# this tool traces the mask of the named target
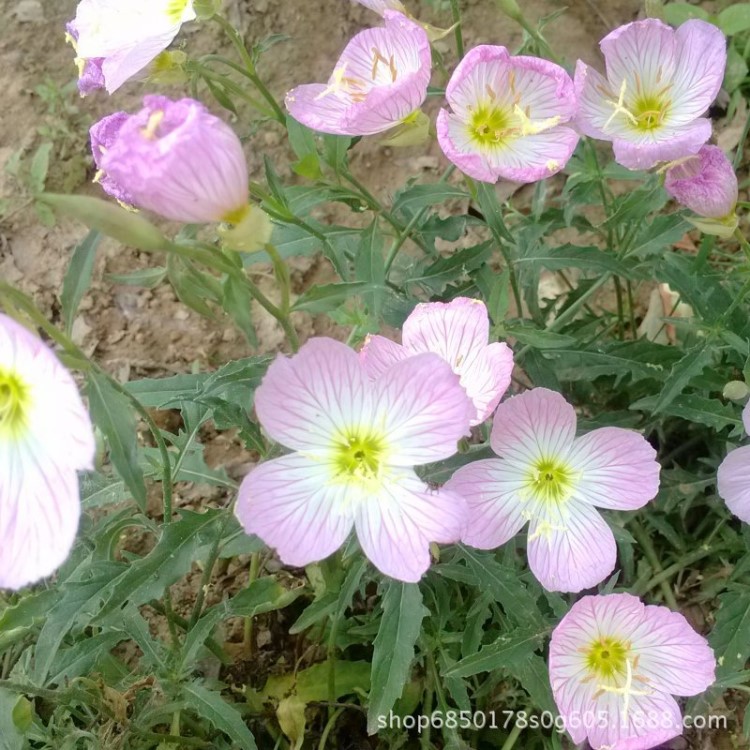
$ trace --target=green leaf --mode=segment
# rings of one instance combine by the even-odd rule
[[[750,29],[750,3],[743,2],[734,4],[722,10],[718,15],[718,24],[722,31],[729,37]]]
[[[716,675],[719,680],[735,672],[743,670],[750,655],[750,590],[746,588],[738,589],[736,587],[719,597],[719,608],[716,615],[716,623],[710,636],[709,641],[715,653],[718,664]]]
[[[663,408],[662,412],[666,415],[679,417],[694,423],[701,424],[718,431],[722,430],[728,427],[741,428],[743,423],[737,416],[735,409],[730,405],[715,399],[709,398],[696,394],[683,394],[675,397],[669,405]],[[631,410],[642,411],[649,413],[653,411],[658,396],[649,396],[638,400],[629,406]]]
[[[628,257],[635,256],[642,258],[669,250],[691,229],[690,224],[678,213],[665,216],[657,216],[649,223],[645,224],[634,240],[633,245],[628,251]]]
[[[443,677],[467,677],[484,672],[492,671],[506,668],[511,664],[528,660],[536,650],[540,647],[549,630],[520,629],[500,637],[493,643],[482,648],[478,653],[460,660],[444,673]]]
[[[239,748],[243,750],[257,750],[255,739],[233,703],[223,698],[221,694],[206,688],[200,684],[195,682],[183,685],[182,693],[189,705],[198,717],[208,720],[215,728],[221,731]]]
[[[392,209],[394,213],[399,213],[409,217],[424,208],[450,200],[460,199],[465,200],[469,198],[469,194],[460,187],[443,183],[413,185],[398,192],[395,196]]]
[[[30,168],[30,178],[29,185],[30,191],[34,194],[42,193],[44,189],[49,167],[49,159],[52,146],[51,142],[45,142],[40,145],[33,156]]]
[[[110,594],[96,617],[99,622],[118,610],[126,601],[138,606],[151,600],[161,598],[166,588],[188,573],[194,561],[199,559],[205,548],[219,531],[226,510],[210,509],[203,513],[182,510],[179,519],[162,527],[162,534],[154,548],[145,556],[132,563],[117,579]]]
[[[519,579],[517,571],[502,565],[495,559],[492,553],[484,553],[462,545],[461,552],[480,589],[489,591],[511,618],[520,624],[526,626],[533,625],[539,629],[545,623],[533,596]]]
[[[533,263],[554,271],[571,267],[592,271],[607,271],[624,276],[629,276],[629,269],[611,253],[592,246],[576,246],[568,244],[548,249],[542,242],[531,246],[532,252],[516,259],[515,266],[522,267],[526,264]]]
[[[75,248],[64,279],[61,300],[62,311],[65,322],[65,333],[70,337],[77,309],[85,293],[90,286],[96,252],[101,236],[97,230],[91,230],[80,244]]]
[[[512,660],[508,665],[508,670],[521,684],[533,700],[535,707],[544,711],[555,713],[556,707],[551,689],[548,665],[542,657],[534,653],[524,660],[519,662]]]
[[[139,465],[136,426],[136,421],[128,399],[113,387],[106,376],[100,374],[92,370],[88,377],[88,394],[90,411],[93,420],[107,439],[110,458],[115,468],[124,481],[141,509],[145,509],[146,501],[146,489],[142,470]]]
[[[16,725],[14,721],[14,712],[19,701],[19,696],[16,694],[4,689],[0,689],[0,750],[22,750],[26,745],[23,734]]]
[[[348,300],[365,292],[373,292],[381,288],[379,285],[364,281],[357,281],[353,282],[337,282],[312,287],[299,297],[292,307],[293,311],[305,311],[314,314],[328,312],[335,309]]]
[[[418,284],[435,293],[440,293],[451,282],[464,277],[470,272],[482,266],[492,256],[492,242],[485,242],[478,245],[463,249],[453,253],[447,257],[442,257],[433,262],[413,264],[407,280],[410,283]]]
[[[331,135],[327,134],[323,136],[323,157],[326,163],[339,175],[346,170],[348,158],[347,159],[348,151],[352,144],[352,138],[345,136]]]
[[[167,240],[156,227],[139,214],[134,213],[101,199],[78,195],[65,195],[45,193],[39,196],[39,200],[47,204],[60,213],[78,219],[88,226],[125,244],[144,251],[153,251],[164,250],[168,244]]]
[[[422,601],[422,595],[417,584],[387,580],[381,605],[383,613],[378,633],[375,639],[372,661],[371,686],[367,717],[368,733],[374,733],[378,725],[378,717],[386,715],[401,695],[410,675],[415,653],[415,645],[421,631],[421,622],[429,613]]]
[[[174,254],[170,254],[167,259],[167,274],[170,282],[179,300],[199,314],[208,318],[214,317],[214,313],[208,302],[220,303],[224,297],[220,281],[214,277],[200,271],[190,262]]]
[[[712,348],[707,342],[703,341],[684,355],[673,367],[666,379],[653,407],[653,415],[663,412],[666,407],[673,402],[675,398],[683,392],[693,378],[697,377],[713,361],[713,353]]]
[[[504,327],[506,335],[516,338],[520,343],[531,346],[537,349],[559,349],[575,345],[577,342],[575,337],[546,330],[534,328],[530,325],[520,323],[515,325]]]
[[[383,238],[378,226],[378,222],[376,218],[367,229],[363,231],[355,259],[355,275],[358,281],[363,281],[373,285],[374,291],[363,295],[364,301],[375,322],[379,320],[381,313],[385,288],[385,263],[383,255]]]
[[[223,288],[224,294],[222,301],[222,307],[232,318],[251,346],[256,347],[258,342],[252,315],[252,298],[246,286],[235,275],[230,275],[225,279]]]
[[[163,282],[167,275],[167,271],[166,267],[160,266],[142,269],[123,274],[105,274],[104,278],[111,283],[119,285],[140,287],[148,289],[153,289]]]
[[[664,10],[665,19],[673,26],[678,26],[688,20],[696,18],[706,21],[710,19],[710,14],[701,7],[684,2],[675,2],[665,5]]]
[[[502,210],[497,197],[495,186],[482,182],[476,184],[477,200],[485,222],[490,229],[494,239],[499,246],[503,241],[512,245],[516,245],[514,236],[508,231],[503,218]]]

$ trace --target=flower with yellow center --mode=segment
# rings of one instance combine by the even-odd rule
[[[81,511],[76,471],[92,468],[95,447],[92,427],[73,380],[49,348],[27,330],[7,316],[0,314],[0,588],[19,589],[51,574],[66,558],[73,544]]]
[[[552,634],[549,657],[550,682],[558,709],[575,744],[587,740],[594,750],[620,747],[635,750],[648,750],[682,733],[682,719],[679,708],[672,695],[691,696],[699,694],[714,682],[716,660],[706,640],[692,629],[683,616],[664,607],[646,606],[630,594],[612,594],[605,596],[587,596],[577,601]]]
[[[307,342],[293,358],[279,356],[270,367],[254,399],[259,421],[270,437],[295,452],[262,464],[249,473],[241,485],[236,513],[247,532],[255,534],[277,550],[283,562],[296,567],[324,559],[342,545],[354,527],[364,553],[382,573],[404,581],[418,581],[430,563],[429,543],[457,542],[465,521],[466,503],[453,493],[429,489],[415,474],[413,466],[447,458],[456,452],[458,439],[468,434],[474,408],[449,364],[435,354],[420,354],[397,363],[377,378],[371,379],[354,351],[340,342],[318,337]]]
[[[373,135],[410,123],[426,98],[431,72],[431,54],[428,36],[422,27],[394,9],[383,9],[384,27],[366,29],[352,38],[341,55],[327,84],[319,83],[300,85],[286,94],[286,105],[291,115],[301,123],[320,132],[353,136]]]
[[[621,26],[603,39],[600,45],[606,61],[606,78],[579,60],[576,71],[575,82],[579,105],[576,123],[584,135],[612,141],[617,162],[631,169],[648,169],[661,162],[670,162],[696,153],[711,135],[711,123],[704,115],[720,89],[726,64],[726,40],[720,30],[712,24],[696,19],[685,22],[676,30],[656,19],[651,18]]]
[[[562,68],[546,60],[524,56],[511,56],[504,47],[483,45],[470,50],[456,69],[447,87],[446,96],[452,110],[441,110],[437,123],[438,140],[446,156],[462,171],[475,179],[494,183],[500,178],[521,182],[532,182],[550,176],[564,167],[578,142],[578,135],[568,124],[575,114],[575,96],[572,80]]]
[[[538,387],[500,403],[495,413],[490,444],[499,458],[473,462],[457,470],[444,487],[465,497],[469,504],[469,521],[461,541],[474,547],[492,549],[506,542],[529,523],[527,550],[530,569],[547,590],[576,592],[595,585],[612,572],[616,559],[616,546],[613,533],[595,507],[623,510],[639,508],[655,496],[659,486],[659,469],[654,450],[643,437],[634,431],[617,428],[601,428],[576,439],[576,416],[573,408],[560,394]]]
[[[78,5],[76,16],[67,26],[68,34],[74,43],[80,75],[79,88],[84,94],[98,87],[104,87],[112,94],[126,81],[144,68],[171,44],[183,24],[196,18],[192,0],[81,0]]]

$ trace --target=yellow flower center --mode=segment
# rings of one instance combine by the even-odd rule
[[[334,460],[337,478],[352,481],[367,483],[380,480],[382,473],[383,460],[385,452],[385,441],[381,435],[371,432],[354,430],[342,436],[337,442],[335,448]]]
[[[626,663],[630,648],[629,644],[618,639],[610,637],[602,637],[592,644],[586,655],[586,663],[590,672],[600,678],[611,678],[626,673]]]
[[[670,106],[670,101],[662,97],[654,96],[642,96],[633,104],[632,113],[635,118],[635,124],[637,129],[643,131],[651,131],[661,126],[664,122]]]
[[[184,13],[190,1],[191,0],[168,0],[166,10],[166,14],[169,20],[173,23],[180,23]]]
[[[15,437],[26,426],[30,398],[28,386],[17,374],[4,368],[0,368],[0,437],[5,436]]]
[[[557,459],[541,458],[532,467],[527,480],[527,488],[536,499],[545,503],[565,503],[570,497],[574,487],[574,474],[568,466]]]
[[[511,122],[511,118],[506,110],[491,104],[485,104],[480,106],[472,113],[469,124],[469,131],[472,138],[479,146],[489,147],[502,146],[505,142],[508,135],[508,129]]]

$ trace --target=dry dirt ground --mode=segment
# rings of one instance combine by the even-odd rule
[[[96,194],[84,129],[95,119],[118,109],[135,109],[147,88],[143,82],[131,82],[110,98],[102,92],[82,100],[66,89],[76,77],[72,51],[64,41],[64,23],[75,14],[76,0],[0,0],[0,168],[21,151],[28,154],[51,135],[54,142],[48,188]],[[72,334],[85,351],[122,380],[213,367],[238,357],[282,349],[284,337],[274,321],[256,309],[260,346],[254,352],[226,318],[208,320],[182,306],[167,283],[149,291],[112,284],[105,275],[156,265],[159,260],[104,240],[98,254],[92,287],[84,298]],[[326,78],[336,57],[352,34],[378,17],[348,0],[226,0],[227,12],[252,44],[272,34],[285,34],[290,40],[272,48],[262,60],[261,74],[279,100],[292,85]],[[5,212],[0,211],[0,277],[27,291],[50,318],[59,322],[62,280],[73,248],[87,234],[84,226],[64,220],[49,228],[42,224],[12,178],[0,170],[0,200],[6,200]],[[613,27],[636,18],[643,4],[638,0],[520,0],[525,14],[532,22],[566,8],[546,29],[547,38],[569,68],[578,56],[591,63],[599,62],[597,43]],[[435,178],[447,165],[436,145],[396,151],[366,138],[351,155],[352,170],[384,201],[409,177]],[[516,48],[521,40],[520,30],[495,9],[492,0],[461,0],[466,47],[488,42]],[[252,179],[262,179],[262,157],[269,156],[285,180],[291,180],[288,149],[281,130],[273,125],[249,137],[247,150]],[[292,261],[297,292],[333,277],[325,261],[316,257]],[[208,441],[209,463],[233,464],[239,474],[252,459],[232,441],[220,438]],[[180,37],[188,53],[226,48],[215,28],[196,24]],[[450,14],[441,4],[404,0],[415,16],[448,27]],[[323,317],[298,319],[302,339],[315,333],[346,335]],[[714,736],[691,739],[693,748],[720,750],[739,746],[735,738]],[[216,588],[238,585],[235,564],[215,581]],[[437,43],[449,69],[453,64],[452,39]],[[269,269],[260,268],[259,282],[271,294],[273,285]],[[318,218],[344,222],[353,220],[334,209]],[[238,122],[240,133],[247,123]]]

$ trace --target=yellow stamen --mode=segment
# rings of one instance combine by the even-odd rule
[[[164,118],[165,114],[163,110],[158,110],[150,115],[147,125],[141,131],[145,138],[153,141],[157,136],[157,132],[160,125]]]

